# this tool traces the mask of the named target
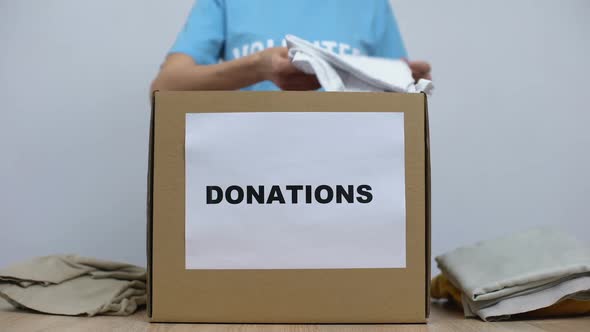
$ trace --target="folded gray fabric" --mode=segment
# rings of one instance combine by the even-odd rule
[[[545,307],[565,298],[585,299],[590,288],[589,279],[585,278],[590,276],[590,248],[575,238],[559,230],[547,228],[540,228],[460,248],[435,258],[444,275],[463,293],[463,305],[466,316],[479,316],[485,320],[491,320],[508,317],[512,314],[520,313]]]
[[[49,314],[72,315],[129,315],[146,302],[146,274],[145,269],[128,264],[105,261],[73,255],[56,255],[41,257],[0,270],[0,296],[16,307],[28,309]]]

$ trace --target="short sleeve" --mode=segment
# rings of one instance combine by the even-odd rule
[[[189,55],[199,64],[214,64],[218,62],[223,51],[225,40],[225,6],[223,0],[197,0],[186,22],[183,29],[179,34],[174,44],[169,53],[181,53]]]
[[[407,58],[407,54],[398,26],[393,10],[388,0],[378,0],[378,5],[377,5],[374,24],[376,42],[373,51],[373,56],[398,59],[401,58]]]

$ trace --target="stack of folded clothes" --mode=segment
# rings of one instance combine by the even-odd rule
[[[540,317],[566,315],[590,314],[590,248],[575,238],[556,229],[540,228],[497,239],[481,242],[471,246],[460,248],[435,258],[442,273],[433,280],[431,294],[433,298],[448,298],[462,305],[466,317],[479,317],[485,321],[506,319],[516,315],[520,317]]]
[[[146,303],[146,269],[123,263],[107,261],[73,255],[51,255],[53,256],[38,257],[0,270],[0,296],[17,308],[26,309],[49,314],[93,316],[98,315],[130,315]]]

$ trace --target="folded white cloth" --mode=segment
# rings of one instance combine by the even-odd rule
[[[0,270],[0,296],[16,307],[23,308],[45,313],[64,315],[130,315],[139,307],[146,303],[146,272],[143,268],[123,263],[105,261],[73,255],[55,255],[36,258],[22,263],[13,265]]]
[[[365,56],[345,55],[338,55],[321,48],[307,41],[292,35],[287,35],[285,39],[289,50],[289,56],[294,66],[305,73],[316,75],[321,86],[327,91],[354,91],[377,92],[403,92],[410,93],[423,92],[430,94],[433,88],[432,81],[422,79],[415,84],[411,70],[405,61]]]
[[[464,309],[468,316],[478,315],[485,320],[496,320],[507,319],[513,314],[532,311],[541,308],[545,308],[565,299],[570,299],[582,301],[590,301],[590,276],[578,277],[558,283],[554,286],[522,295],[508,297],[488,306],[480,306],[471,307]],[[470,299],[464,299],[463,303],[471,304]]]
[[[590,248],[570,235],[558,230],[549,228],[539,228],[509,236],[482,242],[470,246],[462,247],[435,258],[443,274],[463,293],[463,305],[466,316],[478,316],[485,320],[492,320],[505,318],[511,315],[546,307],[566,298],[587,299],[590,288]]]

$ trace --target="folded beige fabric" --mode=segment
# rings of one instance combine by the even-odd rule
[[[71,315],[129,315],[146,302],[146,274],[145,269],[128,264],[105,261],[73,255],[54,255],[37,258],[0,270],[0,296],[16,307],[30,309],[36,311],[50,314]]]

